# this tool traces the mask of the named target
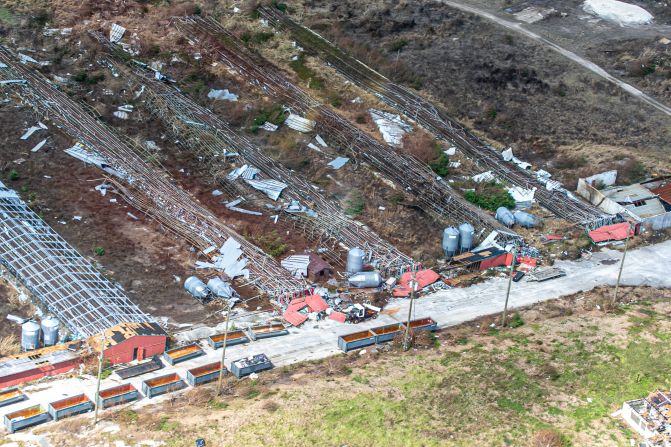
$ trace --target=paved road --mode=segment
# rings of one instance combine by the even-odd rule
[[[494,14],[479,8],[469,5],[449,0],[441,0],[443,3],[460,10],[481,16],[502,26],[523,35],[548,47],[569,59],[579,64],[606,80],[619,87],[626,92],[671,117],[671,108],[665,105],[629,84],[615,77],[596,64],[525,28],[522,23],[504,19]]]
[[[324,358],[338,353],[337,340],[339,335],[406,319],[409,301],[395,298],[386,308],[386,313],[375,320],[358,325],[345,325],[331,321],[309,322],[299,329],[293,328],[287,336],[268,339],[228,348],[226,365],[230,367],[230,361],[261,352],[266,353],[277,367],[306,360]],[[595,254],[590,260],[574,261],[558,261],[555,265],[565,270],[568,276],[541,283],[525,282],[513,283],[510,301],[511,309],[588,290],[598,286],[615,284],[621,253],[614,250],[606,250]],[[451,326],[485,315],[499,313],[502,309],[507,283],[505,278],[498,277],[468,288],[445,290],[417,299],[415,314],[417,318],[429,316],[435,319],[441,327]],[[630,251],[627,255],[622,283],[626,285],[645,285],[662,288],[671,288],[671,277],[666,270],[671,266],[671,241]],[[92,399],[95,393],[95,378],[62,379],[25,388],[30,400],[0,408],[0,418],[7,413],[38,403],[46,406],[49,402],[84,392]],[[170,372],[178,372],[183,378],[187,369],[219,360],[220,352],[205,346],[206,355],[173,367],[167,367],[160,371],[130,380],[139,390],[143,380]],[[103,382],[102,389],[119,384],[120,380],[111,377]],[[159,402],[167,396],[151,399],[144,399],[135,404],[139,406],[152,402]]]

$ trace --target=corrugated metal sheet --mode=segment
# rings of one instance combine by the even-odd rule
[[[304,277],[307,276],[307,272],[310,261],[309,255],[291,255],[280,262],[281,266],[292,273],[295,276],[300,275]]]
[[[655,194],[663,201],[670,205],[671,205],[671,182],[657,188],[651,189],[650,191]]]
[[[290,114],[285,121],[285,124],[292,129],[301,132],[305,133],[310,132],[315,128],[316,122],[312,120],[307,119],[294,114]]]
[[[306,302],[308,306],[312,312],[320,312],[325,310],[329,308],[329,307],[325,300],[321,296],[317,295],[311,295],[306,297]]]
[[[270,198],[275,201],[278,199],[282,192],[287,186],[287,184],[275,180],[269,179],[262,180],[244,179],[248,184],[254,188],[263,192]]]

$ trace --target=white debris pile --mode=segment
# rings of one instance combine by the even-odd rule
[[[312,131],[316,125],[315,121],[307,119],[295,114],[290,114],[285,121],[285,123],[288,127],[292,129],[303,133],[307,133]]]
[[[229,180],[234,180],[241,178],[250,186],[265,193],[268,197],[275,201],[279,198],[282,192],[287,186],[285,183],[270,179],[265,179],[257,178],[260,170],[250,165],[244,165],[234,169],[227,176]]]
[[[621,26],[632,26],[648,24],[652,22],[653,16],[647,11],[639,6],[615,0],[586,0],[583,4],[583,10],[588,13],[599,17],[605,20],[616,23]]]
[[[233,102],[238,102],[238,96],[232,93],[227,89],[219,90],[211,89],[208,94],[208,98],[216,100],[225,100]]]
[[[25,133],[19,138],[22,140],[27,140],[34,133],[41,130],[46,130],[47,126],[40,122],[35,126],[31,126],[30,128],[26,129]]]
[[[125,120],[129,118],[129,113],[131,113],[135,110],[133,105],[121,105],[123,106],[119,106],[117,110],[113,112],[113,115],[118,118],[121,119]]]
[[[471,177],[472,180],[478,183],[483,183],[493,181],[497,178],[493,175],[492,171],[485,171],[485,172],[475,175]]]
[[[247,258],[243,257],[240,243],[229,237],[219,250],[220,255],[213,258],[213,262],[208,262],[196,261],[196,268],[212,268],[225,273],[228,278],[233,279],[239,276],[249,279],[249,270],[245,268],[248,262]]]
[[[593,186],[597,185],[603,187],[607,186],[611,186],[615,184],[617,177],[617,170],[611,170],[596,174],[583,179],[588,183]]]
[[[403,137],[407,133],[412,131],[412,126],[402,120],[400,116],[394,114],[373,109],[369,109],[369,113],[376,124],[383,137],[384,141],[392,145],[401,146]]]
[[[291,255],[284,259],[280,262],[281,266],[287,270],[295,277],[300,278],[307,277],[308,272],[308,268],[310,261],[309,255]]]
[[[507,190],[515,201],[516,203],[516,208],[530,208],[534,201],[534,197],[536,189],[535,187],[531,189],[527,189],[517,186],[507,188]]]

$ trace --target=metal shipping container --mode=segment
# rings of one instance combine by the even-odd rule
[[[193,387],[211,382],[216,380],[219,378],[221,362],[216,362],[188,370],[186,375],[186,379],[189,385]],[[229,372],[224,367],[224,376]]]
[[[243,330],[237,330],[235,331],[230,331],[226,338],[226,346],[231,346],[246,343],[250,341],[246,334]],[[212,348],[217,349],[223,347],[224,341],[224,334],[219,334],[208,337],[208,343]]]
[[[11,388],[0,391],[0,407],[6,406],[28,399],[26,395],[16,388]]]
[[[427,317],[428,318],[423,318],[410,321],[410,326],[411,330],[416,331],[420,331],[424,330],[433,331],[437,330],[438,326],[436,321],[431,318]]]
[[[140,397],[140,394],[132,384],[125,384],[110,388],[100,391],[100,392],[97,398],[97,404],[101,410],[103,409],[129,402],[136,400]]]
[[[405,325],[400,323],[397,323],[370,329],[370,330],[375,336],[375,343],[382,343],[390,341],[395,337],[405,331]]]
[[[287,329],[284,325],[280,324],[272,324],[270,325],[266,325],[253,327],[249,329],[251,335],[253,340],[273,337],[277,336],[286,335],[289,333]]]
[[[231,363],[231,372],[239,379],[248,375],[273,368],[273,365],[269,359],[265,354],[258,354],[253,356],[244,358]]]
[[[94,409],[94,404],[84,393],[79,395],[49,403],[48,408],[49,415],[56,421],[71,416],[91,411]]]
[[[142,393],[148,398],[152,398],[156,396],[186,388],[187,384],[175,373],[170,374],[146,380],[142,384]]]
[[[369,330],[365,330],[342,336],[338,337],[338,347],[345,352],[355,349],[375,344],[376,336],[374,333]]]
[[[14,432],[27,427],[32,426],[46,422],[50,420],[50,414],[40,405],[36,405],[24,409],[9,413],[4,416],[4,423],[9,433],[14,433]]]
[[[175,365],[175,364],[189,360],[199,356],[204,355],[204,351],[196,344],[194,343],[184,346],[183,346],[166,351],[163,354],[164,359],[171,365]]]
[[[163,368],[164,366],[159,357],[160,356],[153,356],[151,360],[137,365],[117,370],[115,373],[122,379],[126,379],[144,374],[158,370]]]

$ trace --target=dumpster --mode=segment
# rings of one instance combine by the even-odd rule
[[[146,380],[142,384],[142,393],[148,398],[152,398],[156,396],[186,388],[187,384],[175,373],[170,374]]]
[[[46,422],[50,419],[49,413],[40,405],[36,405],[24,409],[9,413],[4,416],[4,423],[9,433],[14,433],[14,432],[27,427],[32,426]]]
[[[405,325],[398,323],[387,325],[371,329],[370,331],[375,334],[375,343],[381,343],[388,342],[394,339],[397,335],[402,334],[405,330]]]
[[[411,330],[416,331],[414,332],[425,330],[432,331],[436,331],[438,327],[437,326],[437,322],[432,319],[427,317],[428,318],[423,318],[410,321],[410,326]]]
[[[48,408],[49,415],[56,421],[71,416],[91,411],[94,409],[94,404],[84,393],[79,395],[49,403]]]
[[[174,365],[194,358],[205,354],[203,351],[198,345],[194,343],[169,350],[163,353],[164,358],[170,365]]]
[[[231,365],[231,371],[238,379],[261,371],[272,369],[273,365],[269,359],[265,354],[258,354],[256,355],[234,361]]]
[[[365,330],[342,336],[338,337],[338,347],[345,352],[366,346],[375,344],[376,340],[376,335],[369,330]]]
[[[158,370],[163,368],[164,366],[159,357],[160,356],[154,356],[151,360],[129,367],[118,370],[114,372],[122,379],[126,379],[144,374]]]
[[[216,362],[188,370],[186,375],[186,379],[189,385],[193,386],[193,387],[217,380],[219,376],[221,362]],[[224,367],[224,376],[228,372]]]
[[[245,343],[249,342],[249,339],[243,330],[237,330],[235,331],[230,331],[226,339],[226,346],[231,346]],[[215,349],[223,347],[224,334],[219,334],[208,337],[208,341],[209,345]]]
[[[273,337],[277,336],[286,335],[289,333],[285,326],[282,324],[272,324],[270,325],[266,325],[253,327],[249,329],[253,340]]]
[[[140,395],[136,388],[131,384],[125,384],[99,391],[97,402],[100,409],[105,409],[113,406],[118,405],[136,400],[140,397]]]
[[[11,405],[11,404],[22,401],[27,399],[27,396],[20,391],[16,388],[12,388],[0,391],[0,407]]]

